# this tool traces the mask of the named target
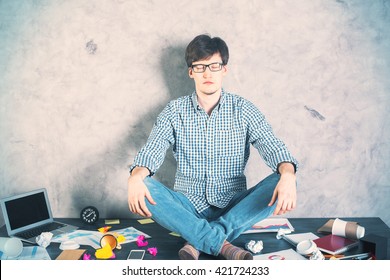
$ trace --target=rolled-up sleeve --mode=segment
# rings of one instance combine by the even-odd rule
[[[156,172],[163,162],[166,154],[167,149],[174,144],[174,139],[172,121],[172,115],[171,104],[168,104],[164,109],[159,115],[153,127],[150,135],[146,143],[142,148],[137,154],[132,165],[130,167],[130,173],[136,166],[140,166],[148,168],[152,176]]]
[[[280,163],[285,162],[289,162],[293,164],[296,171],[298,168],[298,162],[292,155],[285,144],[285,143],[275,136],[271,127],[263,115],[251,102],[247,101],[243,107],[243,114],[248,130],[249,141],[258,151],[260,155],[268,166],[275,172],[277,172],[277,169]]]

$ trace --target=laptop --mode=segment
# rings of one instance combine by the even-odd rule
[[[32,244],[36,244],[36,237],[40,235],[43,232],[49,232],[53,233],[53,238],[58,235],[74,231],[79,227],[54,221],[46,189],[44,188],[39,189],[1,199],[0,202],[8,235],[11,237],[15,237]]]

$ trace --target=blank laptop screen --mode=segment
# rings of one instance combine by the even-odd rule
[[[11,230],[13,230],[29,225],[45,220],[50,218],[43,191],[38,193],[8,201],[5,202],[5,207],[8,214],[9,221]]]

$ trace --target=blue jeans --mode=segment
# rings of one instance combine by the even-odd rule
[[[268,206],[273,194],[273,192],[280,178],[279,174],[274,173],[267,177],[252,188],[236,194],[225,208],[220,208],[212,206],[200,213],[197,212],[191,202],[182,193],[173,191],[152,178],[147,177],[144,181],[150,192],[154,200],[157,204],[152,206],[145,198],[148,209],[152,214],[152,218],[159,224],[165,228],[179,234],[193,246],[200,251],[217,256],[220,252],[223,244],[225,240],[230,242],[237,238],[240,234],[251,227],[257,222],[270,216],[276,207],[276,202],[273,206]]]

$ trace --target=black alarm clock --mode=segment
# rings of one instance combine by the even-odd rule
[[[93,206],[88,206],[84,208],[83,208],[80,213],[80,218],[84,223],[89,224],[94,224],[99,218],[99,212],[97,208]]]

